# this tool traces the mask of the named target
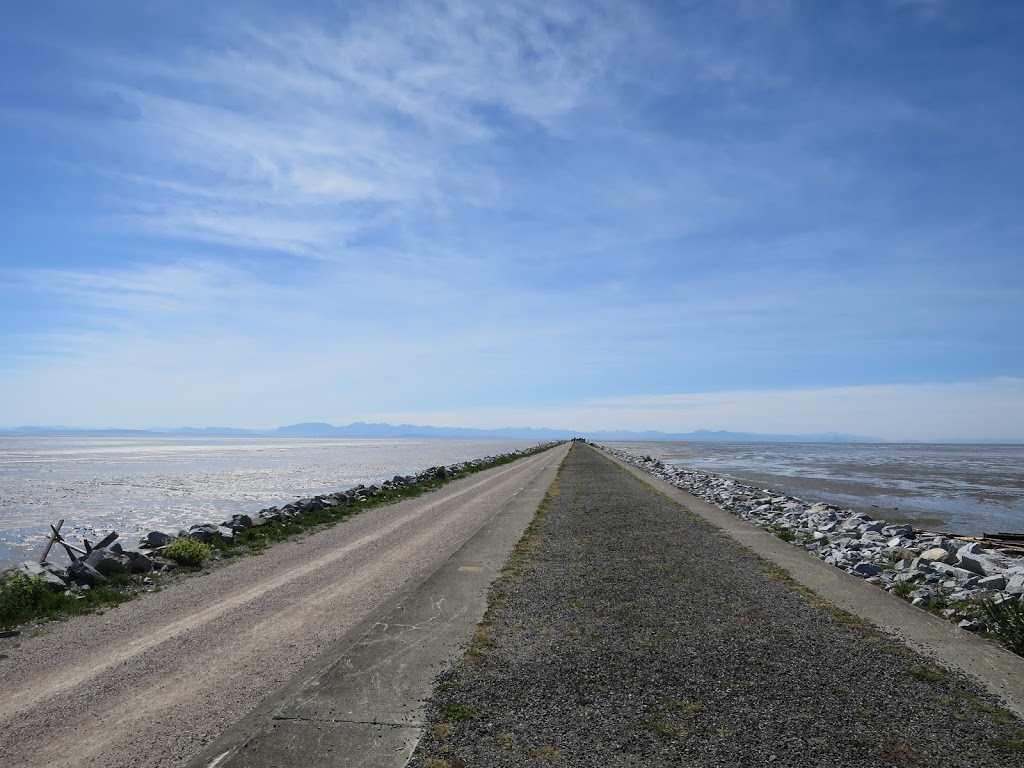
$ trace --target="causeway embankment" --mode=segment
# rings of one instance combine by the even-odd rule
[[[444,672],[428,705],[424,735],[412,766],[529,766],[546,763],[571,766],[753,766],[925,766],[1024,765],[1024,730],[1021,725],[1023,660],[832,567],[743,520],[583,445],[571,450],[543,515],[520,550],[523,559],[494,587],[490,611],[461,662]]]

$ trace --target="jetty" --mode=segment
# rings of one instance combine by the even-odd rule
[[[364,512],[343,525],[294,541],[96,616],[58,626],[0,664],[7,692],[0,702],[0,763],[27,766],[130,764],[198,768],[301,766],[464,768],[471,766],[932,766],[1024,766],[1024,659],[897,597],[744,519],[589,444],[576,441],[454,482],[430,494]]]

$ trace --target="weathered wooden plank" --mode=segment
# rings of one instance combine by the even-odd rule
[[[44,563],[54,543],[61,539],[59,532],[64,522],[64,519],[60,519],[56,526],[51,525],[51,534],[39,558],[38,563]]]

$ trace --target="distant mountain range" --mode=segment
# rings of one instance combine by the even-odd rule
[[[683,441],[706,442],[762,442],[879,443],[892,442],[880,438],[834,433],[789,435],[699,430],[683,433],[668,433],[656,431],[578,431],[561,429],[508,427],[496,429],[421,426],[406,424],[398,425],[358,422],[342,426],[314,422],[297,424],[264,430],[241,429],[226,427],[193,428],[105,429],[52,426],[48,427],[26,426],[0,430],[0,436],[163,437],[321,437],[366,437],[499,438],[551,441],[579,437],[599,441]],[[977,440],[951,439],[932,442],[966,444],[1024,444],[1024,440],[981,439]]]
[[[545,441],[584,437],[591,440],[612,441],[716,441],[751,442],[885,442],[877,438],[841,434],[779,435],[700,430],[686,433],[667,433],[655,431],[638,432],[622,430],[593,432],[543,428],[516,428],[484,429],[356,422],[345,426],[335,426],[324,423],[302,423],[265,430],[257,430],[217,427],[152,428],[141,430],[27,426],[0,430],[0,436],[154,437],[158,436],[181,437],[425,437],[448,438],[506,438]]]

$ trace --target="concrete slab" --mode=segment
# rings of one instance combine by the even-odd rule
[[[931,657],[941,666],[963,673],[983,685],[1020,717],[1024,717],[1024,659],[988,641],[967,632],[823,561],[801,548],[783,541],[772,534],[612,456],[602,453],[608,459],[724,532],[756,554],[785,569],[793,579],[833,605],[868,621],[884,632],[897,638],[913,649]]]
[[[232,765],[261,766],[265,767],[330,765],[339,768],[361,768],[389,765],[406,765],[420,739],[420,729],[416,727],[397,727],[389,725],[341,722],[275,721],[246,742],[237,753],[225,754],[221,762],[213,761],[208,764],[216,767]]]
[[[188,765],[193,768],[254,768],[296,766],[362,766],[368,768],[398,768],[405,765],[422,733],[423,701],[430,695],[436,674],[461,654],[486,611],[486,593],[534,515],[570,446],[564,445],[550,451],[550,460],[525,489],[509,500],[467,540],[457,544],[415,578],[389,602],[358,625],[279,692],[230,729]]]

